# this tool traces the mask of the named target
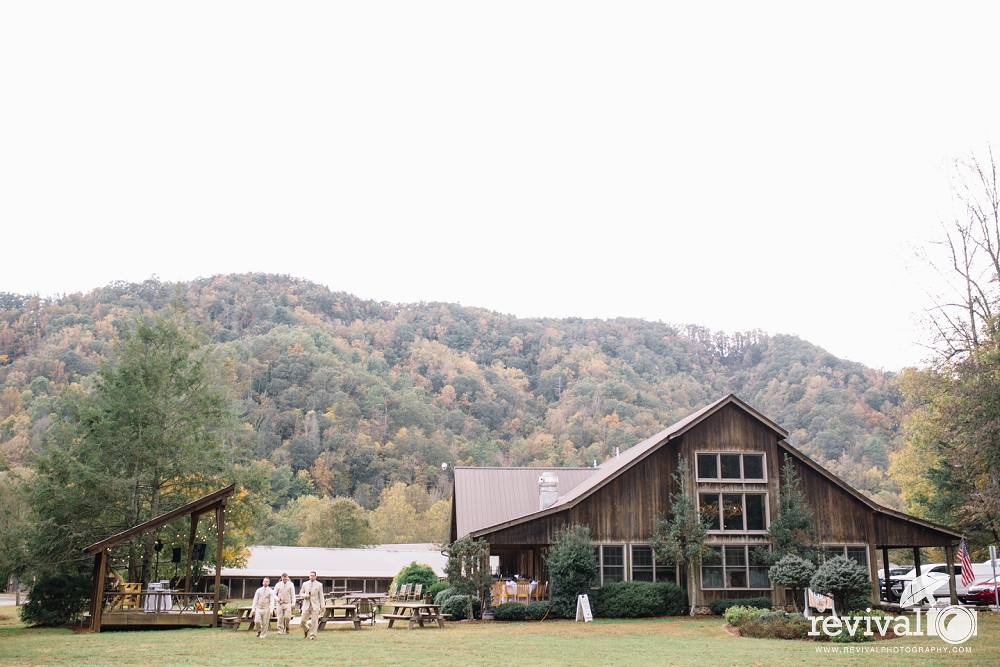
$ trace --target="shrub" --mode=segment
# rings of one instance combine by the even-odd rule
[[[469,600],[469,596],[461,595],[452,595],[442,605],[441,612],[450,615],[450,620],[464,620],[468,618]],[[473,615],[477,617],[480,613],[482,602],[477,598],[471,598]]]
[[[760,638],[791,639],[806,639],[811,628],[811,622],[800,614],[787,614],[783,612],[764,612],[759,618],[752,620],[739,628],[740,636]]]
[[[683,613],[686,601],[684,593],[679,587],[672,583],[656,582],[623,581],[606,584],[591,596],[595,615],[600,617],[615,618],[633,618],[670,615],[678,615]]]
[[[582,594],[589,594],[591,589],[597,582],[597,565],[588,527],[580,525],[561,527],[556,533],[551,545],[546,551],[544,559],[552,583],[551,600],[553,611],[562,617],[571,617],[575,614],[577,595]]]
[[[809,586],[812,577],[817,569],[814,564],[794,554],[788,554],[782,558],[769,569],[769,577],[772,582],[791,589],[794,608],[798,611],[798,601],[802,596],[803,590]]]
[[[220,584],[219,591],[219,600],[229,599],[229,587],[225,584]],[[215,586],[214,584],[209,587],[209,593],[214,593]]]
[[[444,589],[440,591],[435,594],[433,599],[435,604],[439,605],[443,605],[449,598],[457,594],[454,590],[449,587]]]
[[[724,618],[726,622],[735,627],[742,627],[750,622],[761,618],[762,616],[772,612],[756,607],[750,607],[739,605],[734,605],[726,610],[724,614]]]
[[[532,601],[526,607],[526,617],[530,620],[542,620],[549,614],[550,606],[550,601]]]
[[[414,561],[409,565],[403,567],[394,579],[394,583],[400,586],[408,583],[413,584],[422,584],[425,588],[429,588],[440,581],[439,577],[429,565],[423,564],[419,564]]]
[[[33,625],[62,626],[80,618],[88,605],[91,593],[91,577],[85,574],[63,573],[39,578],[34,584],[25,603],[20,610],[20,618],[24,623]]]
[[[865,615],[867,608],[878,609],[877,605],[873,606],[871,599],[867,596],[863,595],[857,595],[851,597],[845,604],[845,613],[854,613],[858,615]],[[843,613],[838,608],[838,613]]]
[[[447,581],[439,581],[430,587],[430,588],[423,591],[424,594],[430,594],[434,600],[438,593],[442,591],[451,588]]]
[[[871,591],[872,586],[867,569],[862,567],[858,563],[843,556],[837,556],[826,561],[817,569],[810,582],[810,587],[813,591],[833,596],[837,613],[846,613],[849,600]]]
[[[526,619],[527,614],[527,610],[526,606],[517,602],[507,602],[496,607],[494,611],[494,619],[501,621],[522,621]]]
[[[721,615],[730,607],[738,605],[749,607],[753,607],[770,610],[773,605],[770,598],[758,597],[759,598],[735,599],[720,599],[712,601],[709,606],[712,614]]]

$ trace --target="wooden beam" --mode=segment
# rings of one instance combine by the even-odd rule
[[[103,594],[105,574],[108,556],[108,550],[103,549],[95,554],[95,558],[93,574],[91,605],[91,631],[99,633],[101,629],[101,622],[103,607]]]
[[[920,551],[920,547],[913,547],[913,554],[915,569],[915,576],[919,577],[921,574]]]
[[[84,551],[89,554],[97,553],[103,548],[112,547],[131,539],[135,536],[155,530],[183,516],[206,513],[225,503],[235,490],[235,485],[234,484],[202,497],[141,524],[86,547]]]
[[[949,581],[950,603],[952,605],[958,605],[956,578],[954,563],[954,546],[950,544],[945,547],[946,554],[947,570]]]
[[[221,578],[224,527],[225,515],[225,505],[216,508],[217,538],[217,548],[215,574],[215,599],[213,607],[213,627],[219,627],[219,609]]]
[[[877,550],[875,542],[870,542],[868,550],[869,571],[872,578],[872,587],[870,597],[871,602],[875,605],[881,604],[881,591],[877,574]],[[888,573],[887,563],[883,572]]]
[[[882,553],[884,565],[884,579],[886,587],[886,599],[888,603],[893,603],[893,593],[891,587],[891,581],[889,565],[889,561],[888,548],[884,547],[882,549]]]
[[[196,532],[199,515],[197,514],[192,514],[190,520],[190,532],[185,574],[185,585],[184,592],[191,593],[190,583],[192,564],[192,553],[194,544],[196,537]]]

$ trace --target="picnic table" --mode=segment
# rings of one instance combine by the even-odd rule
[[[322,630],[328,622],[343,622],[347,621],[352,622],[356,630],[360,630],[361,619],[358,615],[357,609],[357,605],[351,604],[334,604],[324,606],[324,613],[320,616],[318,629]]]
[[[235,619],[232,623],[232,630],[237,631],[241,624],[245,622],[249,624],[248,630],[253,630],[255,623],[254,624],[255,619],[252,613],[254,607],[250,606],[242,606],[237,608],[237,615]],[[268,622],[277,621],[276,615],[273,611]]]
[[[388,620],[388,627],[392,628],[395,620],[408,621],[408,630],[412,630],[415,624],[424,627],[424,621],[436,621],[440,628],[444,628],[444,620],[447,616],[440,613],[441,605],[426,603],[419,601],[394,601],[389,604],[394,608],[394,612],[390,614],[383,613],[382,617]]]

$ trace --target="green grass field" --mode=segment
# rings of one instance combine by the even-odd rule
[[[264,641],[256,638],[253,632],[208,629],[76,634],[69,630],[29,629],[17,622],[15,607],[0,607],[0,615],[13,618],[0,622],[0,666],[53,665],[140,665],[147,667],[170,665],[224,665],[365,666],[369,665],[434,666],[508,665],[548,667],[566,665],[679,665],[697,667],[751,665],[764,667],[790,665],[930,665],[994,666],[1000,663],[1000,616],[980,614],[979,635],[963,646],[968,652],[952,653],[949,646],[937,638],[905,638],[861,645],[867,648],[900,648],[899,653],[817,653],[838,646],[828,643],[737,638],[725,632],[722,619],[684,618],[624,621],[599,621],[586,625],[563,621],[551,622],[448,624],[445,629],[387,629],[384,625],[364,628],[360,633],[344,625],[323,630],[316,641],[304,641],[299,634],[279,636],[272,632]],[[920,647],[950,651],[929,653],[902,652]]]

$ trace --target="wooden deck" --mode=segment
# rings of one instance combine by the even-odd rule
[[[121,611],[109,612],[105,611],[102,615],[101,626],[105,629],[137,629],[141,627],[211,627],[213,623],[213,614],[209,612],[183,612],[177,611],[152,613],[139,611]]]

